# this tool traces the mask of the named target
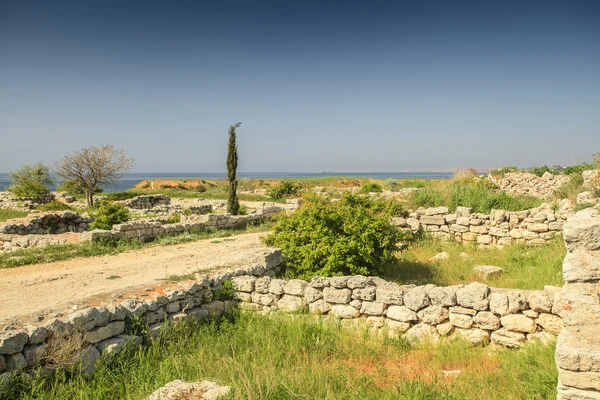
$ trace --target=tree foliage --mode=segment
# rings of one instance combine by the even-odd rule
[[[282,248],[288,274],[305,279],[315,276],[351,275],[355,274],[374,275],[378,273],[383,265],[393,261],[397,243],[407,238],[407,234],[391,225],[390,217],[398,214],[401,206],[393,200],[383,200],[349,194],[345,194],[339,201],[333,203],[327,199],[313,195],[306,196],[301,207],[294,213],[280,217],[272,234],[267,237],[266,241],[268,245]]]
[[[36,164],[23,166],[18,170],[9,174],[9,179],[12,185],[6,189],[17,197],[34,197],[36,198],[46,196],[51,190],[47,187],[52,184],[49,168],[44,165],[41,162]]]
[[[238,215],[240,205],[237,196],[237,187],[238,183],[236,177],[238,161],[236,138],[236,129],[242,124],[239,122],[229,127],[229,138],[227,160],[228,184],[229,182],[228,192],[227,211],[233,215]]]
[[[111,145],[103,145],[99,147],[93,146],[81,150],[73,154],[65,156],[63,159],[55,164],[55,173],[65,180],[69,181],[73,181],[84,191],[89,208],[93,206],[93,196],[94,192],[99,186],[108,185],[114,185],[129,171],[133,164],[133,159],[126,157],[123,149],[116,149]]]

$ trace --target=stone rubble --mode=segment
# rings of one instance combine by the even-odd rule
[[[515,195],[527,195],[542,198],[548,198],[552,196],[555,191],[570,181],[571,177],[567,175],[554,175],[546,171],[541,178],[536,175],[528,172],[511,172],[503,175],[503,176],[491,174],[487,174],[487,179],[496,185],[500,191]]]

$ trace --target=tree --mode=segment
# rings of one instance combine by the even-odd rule
[[[63,159],[55,164],[55,173],[65,180],[75,181],[84,192],[86,197],[89,208],[93,206],[93,194],[97,187],[103,185],[114,185],[129,171],[133,164],[133,159],[126,157],[123,149],[116,149],[111,145],[103,145],[99,147],[92,146],[70,155],[65,156]]]
[[[33,165],[25,165],[18,170],[9,174],[9,178],[12,184],[7,190],[17,197],[33,197],[38,198],[47,195],[51,190],[47,187],[53,183],[50,174],[49,168],[44,165],[41,162]]]
[[[241,125],[241,121],[229,127],[229,138],[227,160],[228,182],[229,180],[227,210],[233,215],[238,215],[240,206],[237,196],[237,187],[238,183],[236,177],[237,167],[238,161],[236,139],[236,129]]]

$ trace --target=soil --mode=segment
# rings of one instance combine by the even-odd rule
[[[0,325],[5,325],[14,321],[17,317],[21,320],[65,311],[99,296],[116,296],[146,287],[151,288],[167,281],[167,277],[185,275],[198,271],[204,271],[246,265],[260,258],[267,247],[259,240],[266,232],[235,235],[227,238],[208,239],[190,243],[167,246],[154,246],[115,255],[75,259],[51,263],[47,263],[0,270]]]

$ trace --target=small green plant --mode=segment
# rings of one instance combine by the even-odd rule
[[[44,211],[61,211],[72,210],[72,208],[66,204],[56,200],[53,200],[47,203],[36,207],[37,210]]]
[[[145,189],[147,189],[151,187],[151,183],[148,181],[146,181],[144,185],[140,188]]]
[[[238,215],[247,215],[247,207],[243,205],[240,205],[238,212]]]
[[[490,170],[490,175],[503,177],[506,173],[518,172],[522,170],[515,166],[506,166],[499,169],[495,169],[491,171]]]
[[[360,193],[379,193],[383,191],[382,186],[376,183],[367,183],[369,184],[365,184],[360,190]]]
[[[168,225],[169,224],[173,224],[180,223],[181,221],[181,215],[176,213],[171,215],[170,215],[167,220]]]
[[[142,338],[143,343],[148,343],[149,335],[149,328],[147,323],[145,319],[141,316],[129,315],[125,320],[125,334],[133,336],[137,336]]]
[[[49,168],[41,163],[38,163],[33,165],[25,165],[18,170],[9,174],[9,179],[11,182],[11,186],[7,187],[7,191],[11,192],[14,196],[23,198],[26,197],[40,198],[51,192],[48,186],[52,184]]]
[[[218,287],[214,294],[214,298],[218,300],[224,301],[225,300],[233,300],[235,291],[232,280],[226,280]]]
[[[94,221],[89,225],[93,229],[100,229],[111,230],[113,225],[121,223],[129,219],[129,211],[121,204],[102,201],[98,209],[94,214]]]
[[[268,189],[267,190],[267,195],[271,198],[275,200],[279,200],[297,195],[300,191],[300,186],[294,182],[288,181],[282,181],[277,185]]]
[[[199,185],[196,187],[196,191],[199,193],[203,193],[207,191],[207,188],[203,185]]]
[[[401,183],[396,179],[386,179],[383,183],[382,187],[387,190],[394,191],[398,191],[403,187]]]
[[[188,208],[189,209],[184,209],[181,214],[181,215],[188,216],[192,215],[193,214],[192,210]]]
[[[539,167],[533,167],[529,169],[529,173],[530,172],[540,177],[543,176],[544,173],[549,172],[553,174],[557,174],[557,172],[553,170],[549,167],[546,165]]]

